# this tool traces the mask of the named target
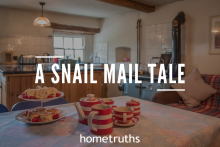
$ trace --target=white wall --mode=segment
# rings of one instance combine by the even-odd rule
[[[33,26],[33,23],[35,19],[41,15],[41,11],[34,11],[10,8],[0,7],[0,22],[1,20],[0,27],[0,32],[1,34],[14,35],[14,34],[21,35],[26,35],[43,37],[47,37],[52,34],[52,29],[50,28],[46,28]],[[69,25],[81,26],[94,28],[98,28],[100,27],[100,23],[99,19],[88,17],[87,17],[72,15],[57,13],[48,12],[44,12],[44,16],[46,17],[52,22]]]
[[[145,13],[133,12],[115,16],[102,20],[102,28],[100,34],[95,35],[95,42],[108,42],[109,46],[108,55],[108,59],[109,63],[115,63],[115,47],[126,46],[131,48],[131,62],[134,63],[136,62],[136,23],[138,18],[142,19],[142,51],[142,56],[141,63],[147,63],[147,56],[149,56],[147,51],[146,36],[146,32],[143,32],[147,26],[151,25],[155,25],[165,23],[171,23],[174,18],[180,11],[184,11],[186,16],[186,23],[184,27],[187,30],[186,35],[187,37],[185,38],[187,43],[186,46],[187,49],[186,54],[186,73],[188,73],[195,68],[198,67],[201,73],[214,74],[220,74],[220,69],[218,64],[220,63],[220,55],[209,55],[209,17],[211,16],[220,15],[220,10],[219,8],[220,4],[220,0],[186,0],[182,1],[157,7],[155,12],[151,13]],[[111,88],[109,88],[109,96],[114,96],[120,94],[118,91],[118,93],[111,91]]]
[[[47,37],[52,35],[52,29],[50,28],[33,26],[34,20],[41,15],[41,11],[35,11],[16,9],[1,7],[0,8],[0,52],[1,56],[0,63],[2,63],[2,51],[13,51],[14,55],[19,57],[22,54],[29,54],[42,55],[45,53],[53,54],[53,50],[52,37]],[[95,28],[100,28],[100,20],[95,18],[79,16],[74,15],[62,14],[58,13],[44,12],[44,16],[48,18],[52,22],[63,24],[71,25],[88,27]],[[89,59],[90,54],[93,49],[93,36],[89,35],[86,35],[86,40],[85,59]],[[17,61],[13,62],[17,64]],[[89,60],[84,60],[87,61]]]

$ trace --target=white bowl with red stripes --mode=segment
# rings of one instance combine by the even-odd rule
[[[132,98],[131,101],[127,101],[126,104],[126,106],[130,107],[134,109],[134,116],[136,116],[140,115],[141,112],[140,107],[140,102],[138,101],[135,100],[137,99]]]
[[[122,107],[115,107],[113,108],[114,112],[114,116],[118,123],[125,124],[129,123],[132,119],[133,117],[133,115],[134,109],[130,107],[126,107],[122,106],[124,107],[120,106]]]
[[[88,125],[90,128],[90,132],[96,135],[105,135],[109,134],[113,132],[113,123],[112,110],[111,105],[101,104],[97,104],[92,106],[92,110],[89,115],[88,118]]]
[[[103,103],[109,105],[114,106],[114,100],[112,99],[106,98],[102,98]]]

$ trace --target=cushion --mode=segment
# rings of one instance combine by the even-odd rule
[[[205,83],[200,74],[198,69],[197,68],[193,70],[193,71],[183,78],[184,81],[185,79],[185,84],[175,84],[171,86],[175,89],[185,89],[185,93],[184,91],[178,91],[178,93],[182,98],[184,102],[187,106],[187,107],[191,107],[190,108],[198,106],[200,102],[205,100],[209,97],[217,92],[217,90],[213,88],[209,85]]]
[[[185,84],[183,86],[185,89],[186,94],[197,99],[197,100],[202,101],[206,100],[206,99],[217,92],[218,91],[206,83],[204,81],[201,76],[201,74],[200,74],[198,69],[197,68],[195,69],[189,74],[184,78],[182,79],[185,79]]]
[[[177,91],[180,96],[187,107],[192,108],[198,106],[200,103],[201,102],[196,99],[190,96],[186,95],[186,92],[184,91]],[[182,85],[180,84],[175,84],[170,87],[173,87],[175,89],[184,89]]]

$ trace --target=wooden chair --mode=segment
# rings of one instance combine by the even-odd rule
[[[2,104],[0,104],[0,113],[7,112],[8,112],[8,111],[7,107]]]

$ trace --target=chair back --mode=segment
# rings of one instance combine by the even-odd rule
[[[8,111],[7,107],[2,104],[0,104],[0,113],[7,112],[8,112]]]
[[[41,106],[41,102],[28,101],[25,101],[17,103],[12,107],[11,111],[16,111],[20,110],[31,109]],[[60,98],[46,102],[43,102],[43,107],[55,105],[65,104],[69,103],[64,99],[63,98]]]

